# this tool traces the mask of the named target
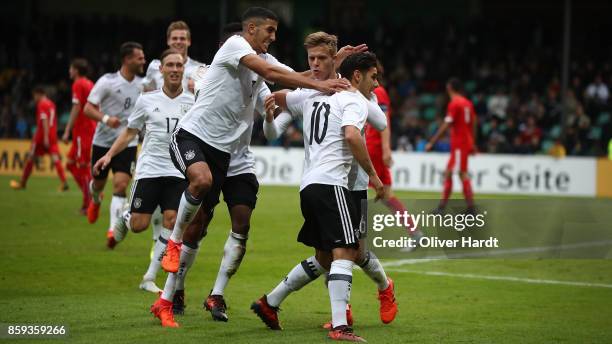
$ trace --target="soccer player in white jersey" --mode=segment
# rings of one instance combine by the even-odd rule
[[[385,323],[389,323],[394,319],[397,312],[392,282],[387,276],[379,260],[370,252],[365,252],[365,246],[360,241],[360,254],[357,263],[368,276],[377,284],[380,303],[380,318]],[[325,79],[337,76],[334,67],[334,63],[337,41],[337,37],[323,32],[315,32],[306,37],[305,44],[307,51],[309,65],[314,77]],[[361,213],[361,200],[367,198],[367,190],[369,178],[367,174],[359,165],[355,159],[349,173],[348,187],[358,212]],[[264,123],[264,133],[267,139],[274,140],[287,129],[293,118],[288,112],[282,112],[274,119],[269,113]],[[384,130],[387,124],[386,117],[378,105],[373,92],[368,104],[368,122],[378,130]],[[282,291],[291,290],[291,285],[295,286],[297,282],[288,278],[279,285],[272,294],[272,306],[278,307],[286,295]],[[308,261],[314,261],[318,258],[313,256],[307,259],[290,274],[291,278],[308,275]],[[279,103],[286,107],[286,95],[278,91],[275,95]],[[347,307],[347,315],[348,325],[352,325],[352,312]],[[329,268],[329,261],[316,262],[328,270]],[[329,322],[323,326],[329,328]]]
[[[92,144],[92,165],[108,152],[113,143],[127,124],[127,120],[142,90],[142,78],[137,75],[142,73],[145,62],[145,58],[142,46],[138,43],[132,42],[125,42],[120,48],[121,67],[119,71],[103,75],[95,84],[89,95],[84,110],[85,114],[98,122]],[[138,138],[134,137],[129,143],[127,148],[115,155],[107,167],[95,176],[90,184],[92,199],[87,210],[88,221],[94,224],[97,220],[102,200],[102,193],[110,170],[113,170],[113,196],[110,203],[110,222],[107,233],[107,246],[112,249],[116,244],[113,234],[114,225],[120,216],[123,205],[126,200],[126,190],[131,178],[136,159]]]
[[[223,257],[220,265],[218,274],[210,294],[204,302],[205,307],[211,314],[214,321],[229,321],[226,312],[226,305],[223,294],[229,280],[238,269],[246,252],[246,245],[250,228],[250,218],[256,204],[259,185],[255,172],[255,158],[249,147],[252,134],[253,120],[251,115],[248,129],[240,137],[238,147],[231,155],[227,175],[222,187],[223,196],[229,212],[232,226],[224,247]],[[184,284],[187,273],[194,262],[201,240],[207,233],[208,225],[212,219],[213,211],[203,212],[201,208],[195,218],[185,231],[180,259],[181,268],[175,277],[176,281],[173,302],[173,311],[175,315],[184,313],[185,303],[185,291]],[[264,82],[256,92],[257,96],[254,109],[247,109],[263,116],[265,112],[264,107],[265,98],[272,93]],[[220,42],[220,47],[230,37],[240,33],[242,29],[242,23],[230,23],[224,27]],[[263,53],[258,56],[270,63],[292,71],[291,68],[279,62],[271,54]],[[201,92],[202,81],[198,76],[195,81],[195,89],[197,95]],[[250,118],[245,113],[246,120]],[[254,75],[254,82],[258,76]]]
[[[118,220],[114,232],[114,237],[117,242],[122,241],[129,229],[137,233],[145,230],[150,224],[153,211],[159,206],[163,214],[163,228],[154,247],[153,259],[140,285],[141,289],[153,292],[161,291],[154,283],[168,239],[176,217],[176,212],[181,195],[187,185],[183,175],[174,167],[168,152],[170,136],[178,122],[194,102],[193,94],[183,89],[181,83],[184,67],[182,54],[172,49],[162,52],[160,69],[164,79],[162,89],[144,93],[138,98],[134,110],[128,120],[128,124],[107,153],[97,161],[94,167],[94,174],[98,172],[109,164],[113,156],[125,148],[132,139],[145,129],[144,141],[137,163],[135,179],[132,188],[129,207]]]
[[[179,52],[182,55],[184,63],[184,70],[182,80],[182,89],[194,93],[194,84],[196,77],[202,77],[206,70],[207,66],[203,63],[197,61],[188,56],[188,51],[191,44],[191,32],[189,26],[183,21],[173,21],[168,27],[166,33],[166,41],[169,48]],[[157,293],[159,291],[157,287],[153,288],[147,288],[154,286],[153,282],[157,274],[151,271],[155,268],[159,269],[159,263],[155,254],[155,248],[158,240],[163,230],[163,220],[160,207],[157,207],[151,217],[153,244],[151,251],[149,266],[143,280],[140,284],[141,289]],[[164,80],[160,68],[161,63],[159,59],[154,59],[149,65],[143,83],[145,91],[149,91],[159,89],[164,85]]]
[[[191,45],[191,32],[189,27],[185,21],[173,21],[168,27],[166,33],[167,43],[168,47],[177,51],[182,55],[184,62],[184,70],[182,84],[184,90],[188,90],[193,93],[194,83],[194,75],[198,69],[202,68],[206,69],[206,65],[193,59],[188,56],[188,50]],[[163,77],[160,71],[160,60],[154,59],[149,65],[143,83],[146,91],[151,90],[160,89],[164,82]]]
[[[168,272],[178,272],[180,249],[184,231],[202,204],[205,210],[212,210],[218,201],[220,191],[227,173],[231,152],[235,151],[241,136],[248,127],[255,103],[255,92],[260,86],[264,79],[292,87],[301,87],[314,88],[327,93],[346,88],[346,82],[335,80],[319,82],[270,64],[258,55],[267,52],[268,47],[275,39],[278,20],[274,13],[264,8],[252,7],[247,10],[243,16],[243,30],[241,34],[229,38],[216,54],[202,81],[202,95],[198,96],[195,104],[178,125],[178,129],[173,135],[170,152],[175,165],[188,178],[189,185],[181,199],[176,222],[161,266]]]
[[[314,279],[325,271],[320,261],[332,260],[328,285],[331,304],[333,328],[328,332],[328,337],[335,340],[366,341],[353,333],[347,322],[346,309],[350,296],[353,263],[359,258],[359,240],[358,235],[360,218],[348,189],[348,178],[353,159],[357,160],[368,175],[379,199],[383,196],[384,188],[372,165],[361,133],[367,119],[368,107],[365,95],[369,96],[376,85],[376,57],[373,53],[364,52],[348,56],[340,66],[341,74],[349,77],[354,88],[331,96],[319,93],[306,92],[299,90],[286,94],[286,107],[294,115],[303,118],[305,153],[304,171],[300,188],[300,201],[304,222],[297,240],[316,249],[316,255],[298,264],[272,293],[264,296],[252,304],[251,309],[272,329],[281,329],[278,319],[278,306],[274,306],[291,292],[297,290]]]

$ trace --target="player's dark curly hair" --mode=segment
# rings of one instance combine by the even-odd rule
[[[343,77],[350,79],[355,71],[358,70],[365,73],[367,71],[372,67],[377,67],[377,59],[375,54],[371,52],[361,52],[359,53],[351,54],[343,61],[338,70]]]
[[[266,19],[270,19],[275,21],[278,22],[278,16],[272,11],[268,9],[261,7],[249,7],[243,14],[241,20],[243,24],[248,20],[253,18]]]

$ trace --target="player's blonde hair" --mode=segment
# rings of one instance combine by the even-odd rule
[[[180,21],[175,21],[170,24],[167,29],[167,38],[169,38],[171,34],[172,31],[179,30],[186,30],[187,32],[187,38],[191,38],[190,28],[189,27],[185,21],[179,20]]]
[[[337,52],[337,36],[329,34],[325,32],[320,31],[318,32],[312,33],[307,36],[304,41],[304,45],[306,49],[309,49],[321,45],[325,45],[328,49],[331,56],[335,56]]]

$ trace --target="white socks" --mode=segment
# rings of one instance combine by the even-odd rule
[[[382,291],[387,289],[389,285],[387,277],[385,271],[376,255],[373,252],[369,251],[365,253],[365,257],[363,261],[358,264],[370,279],[376,283],[378,290]]]
[[[179,269],[177,273],[176,280],[176,285],[175,290],[184,290],[184,283],[186,275],[188,271],[193,264],[197,255],[199,248],[198,244],[194,245],[190,243],[184,242],[181,247],[181,251],[179,264]]]
[[[352,282],[352,273],[353,261],[341,259],[332,262],[329,277],[328,289],[331,303],[332,317],[332,322],[333,328],[343,325],[347,325],[347,320],[346,313],[347,305],[350,299],[350,293]]]
[[[169,273],[162,293],[161,298],[167,301],[173,302],[173,299],[175,291],[176,281],[177,277],[177,273]]]
[[[325,271],[313,255],[294,267],[285,278],[285,279],[278,284],[267,296],[267,301],[270,306],[278,307],[289,294],[300,289],[320,276]]]
[[[246,243],[248,236],[235,233],[230,230],[230,233],[224,247],[224,253],[211,295],[223,295],[224,291],[229,280],[239,267],[246,251]]]
[[[179,264],[179,269],[177,273],[169,273],[161,297],[163,299],[172,302],[176,290],[184,290],[184,281],[186,273],[193,263],[198,251],[198,247],[193,248],[188,246],[188,245],[184,243],[181,247],[181,252]]]
[[[197,212],[200,207],[201,201],[193,196],[189,192],[187,188],[182,195],[181,198],[178,211],[174,228],[170,239],[176,243],[181,243],[182,241],[183,234],[188,225],[191,223]]]
[[[114,230],[115,227],[117,223],[121,217],[124,204],[126,201],[126,197],[116,196],[118,195],[113,195],[111,200],[110,207],[110,228]]]
[[[159,270],[161,265],[161,261],[165,252],[166,245],[169,238],[172,232],[170,229],[162,228],[161,232],[154,245],[154,249],[149,266],[147,271],[143,277],[143,280],[149,280],[154,281]]]
[[[151,219],[151,224],[153,231],[153,240],[156,241],[159,237],[163,228],[163,216],[160,207],[158,206],[153,213]]]
[[[93,185],[93,179],[92,179],[89,184],[89,189],[92,199],[95,204],[99,204],[103,201],[100,198],[100,191],[94,190]]]

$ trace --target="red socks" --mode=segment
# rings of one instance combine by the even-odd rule
[[[64,184],[66,183],[66,179],[63,167],[61,163],[61,160],[57,159],[54,163],[57,173],[62,183]]]
[[[444,187],[441,201],[440,202],[440,208],[444,208],[446,205],[450,196],[452,193],[453,184],[452,177],[445,179],[444,183]]]
[[[85,208],[88,206],[90,198],[89,187],[89,183],[91,179],[91,173],[89,168],[87,165],[83,166],[78,166],[74,163],[70,163],[66,165],[66,166],[73,176],[83,195],[83,200],[82,207]]]
[[[82,191],[82,178],[79,170],[75,163],[68,163],[67,162],[66,167],[70,172],[73,176],[77,184]]]
[[[24,188],[32,172],[33,166],[33,160],[29,159],[31,160],[27,160],[22,176],[21,182]]]
[[[471,185],[471,182],[469,178],[467,178],[462,180],[463,190],[464,197],[467,204],[468,208],[472,208],[474,206],[473,197],[473,193]]]

